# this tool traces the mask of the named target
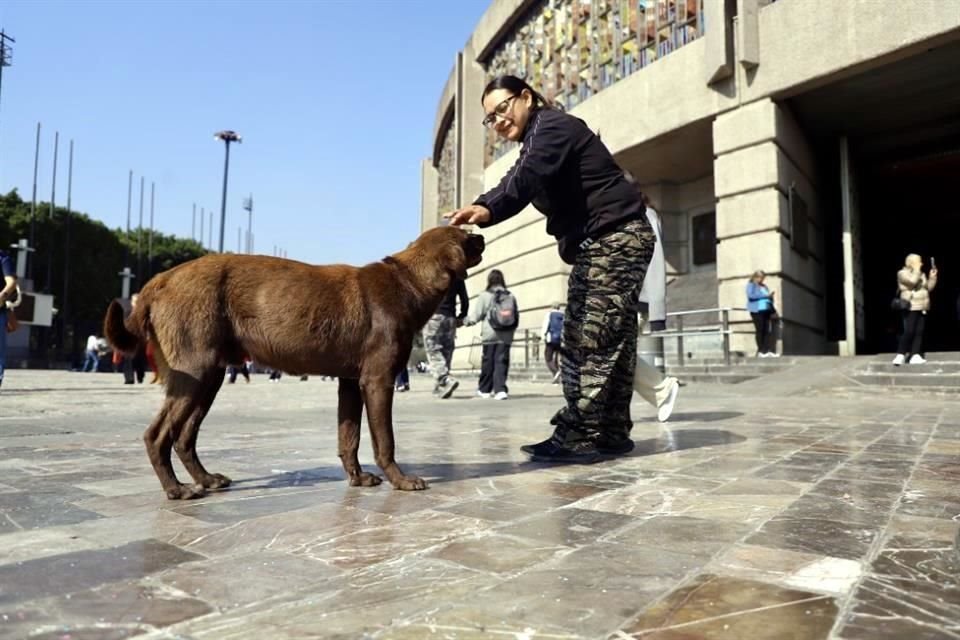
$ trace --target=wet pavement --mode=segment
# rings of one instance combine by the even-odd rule
[[[529,464],[518,446],[542,439],[561,396],[556,386],[514,383],[510,401],[471,398],[469,381],[447,402],[430,398],[427,379],[414,376],[412,392],[397,396],[398,461],[405,470],[428,478],[430,489],[415,493],[346,486],[336,453],[336,384],[316,379],[225,385],[200,435],[198,452],[209,470],[233,477],[234,486],[194,502],[167,501],[142,449],[141,434],[161,400],[157,387],[125,387],[117,375],[10,370],[0,396],[0,638],[88,639],[153,638],[492,638],[797,639],[960,638],[960,560],[954,547],[960,513],[960,401],[796,392],[770,398],[761,384],[685,387],[668,429],[655,424],[651,408],[634,403],[636,452],[620,460],[590,466]],[[374,472],[367,431],[363,431],[360,462]]]

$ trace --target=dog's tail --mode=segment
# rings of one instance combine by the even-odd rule
[[[156,369],[156,383],[165,384],[167,380],[170,367],[164,354],[158,342],[153,334],[150,318],[150,307],[149,303],[142,294],[140,302],[127,319],[124,321],[124,310],[119,301],[115,300],[109,305],[104,322],[104,334],[111,345],[121,352],[127,355],[133,355],[139,351],[141,346],[151,345]]]
[[[111,345],[118,350],[128,355],[135,353],[146,338],[142,333],[142,326],[137,326],[136,318],[136,310],[130,317],[130,328],[124,320],[124,310],[119,301],[113,300],[108,308],[104,321],[104,334]]]

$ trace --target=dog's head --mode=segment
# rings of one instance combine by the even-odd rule
[[[433,256],[443,270],[454,273],[458,278],[466,279],[468,268],[478,265],[482,259],[482,254],[485,248],[485,242],[482,236],[469,233],[457,227],[445,226],[431,229],[423,233],[412,245],[423,250],[429,255]]]

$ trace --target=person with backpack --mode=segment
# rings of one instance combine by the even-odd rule
[[[559,358],[562,339],[563,313],[560,309],[561,303],[554,303],[552,310],[545,315],[541,332],[541,336],[545,346],[544,356],[547,367],[553,376],[553,383],[558,383],[560,376]]]
[[[493,397],[498,400],[508,399],[507,379],[509,367],[510,349],[515,331],[519,321],[519,313],[516,298],[507,290],[502,272],[494,268],[488,273],[486,290],[481,293],[471,311],[463,321],[463,326],[470,326],[481,322],[482,359],[480,376],[478,383],[478,395],[483,398]]]
[[[546,231],[556,239],[561,260],[572,266],[568,282],[561,355],[564,405],[552,418],[553,435],[541,442],[520,447],[535,460],[588,463],[624,455],[634,449],[630,405],[637,352],[639,296],[656,241],[640,195],[604,144],[584,121],[559,109],[521,78],[506,74],[490,81],[480,95],[485,115],[483,123],[501,137],[520,144],[518,157],[499,184],[468,205],[443,215],[454,225],[492,226],[515,216],[531,204],[546,216]]]

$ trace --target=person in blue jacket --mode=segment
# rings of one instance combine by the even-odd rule
[[[764,283],[766,275],[762,270],[758,270],[751,277],[746,286],[747,306],[754,324],[757,349],[757,356],[762,358],[771,357],[778,357],[773,342],[774,338],[773,329],[773,318],[775,314],[774,295]]]

